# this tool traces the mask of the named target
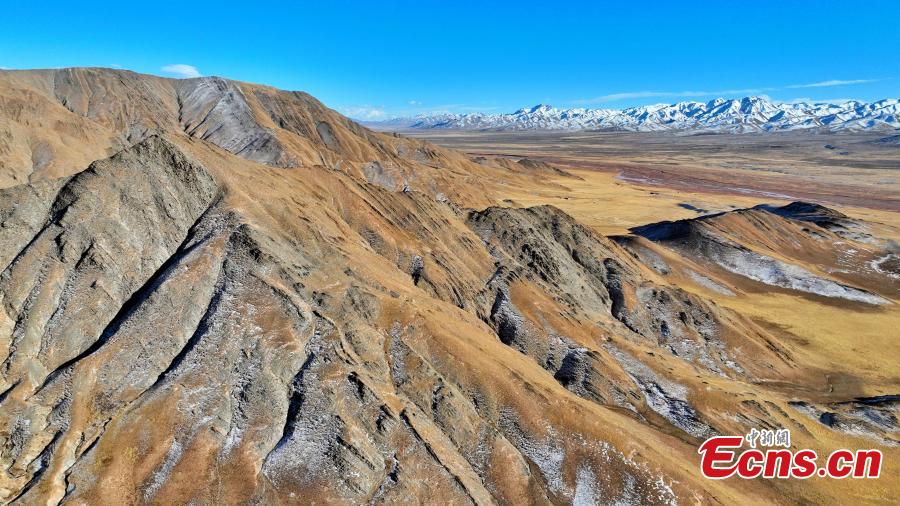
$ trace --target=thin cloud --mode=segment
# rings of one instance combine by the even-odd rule
[[[814,83],[802,84],[797,84],[786,86],[789,89],[812,88],[828,87],[850,85],[870,83],[880,81],[876,79],[856,79],[854,80],[828,80]]]
[[[201,77],[202,74],[199,71],[195,66],[184,64],[170,64],[162,67],[160,71],[183,78],[192,78]]]
[[[355,107],[350,107],[342,109],[342,111],[345,115],[356,119],[365,120],[376,120],[385,118],[387,115],[383,108],[368,106],[359,106]]]
[[[645,98],[697,97],[747,95],[757,95],[767,92],[783,89],[796,89],[830,87],[871,83],[881,81],[881,79],[855,79],[853,80],[829,80],[811,83],[787,85],[781,88],[773,87],[708,91],[639,91],[617,93],[586,99],[575,100],[571,103],[582,105],[604,103]]]
[[[422,114],[426,115],[447,114],[460,114],[480,112],[485,113],[491,111],[495,111],[501,108],[497,106],[480,106],[461,104],[442,104],[431,107],[423,107],[393,111],[391,117],[409,116]]]
[[[449,114],[486,113],[499,110],[499,106],[478,106],[462,104],[443,104],[427,107],[405,107],[397,109],[380,106],[353,106],[338,109],[345,115],[363,121],[379,121],[400,118],[409,118],[421,115],[430,116]]]
[[[739,89],[712,91],[641,91],[617,93],[586,99],[581,99],[573,101],[573,103],[580,104],[590,104],[611,102],[641,98],[691,97],[757,94],[767,91],[773,91],[777,88],[753,88],[749,89]]]
[[[423,102],[415,100],[410,100],[408,103],[409,105],[414,106],[421,106]]]

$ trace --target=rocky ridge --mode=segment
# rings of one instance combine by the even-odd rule
[[[811,255],[824,266],[837,239],[865,250],[854,272],[808,271],[811,276],[880,300],[851,300],[883,311],[897,300],[896,286],[865,266],[887,252],[877,238],[861,243],[864,224],[804,204],[779,212],[744,210],[682,224],[688,233],[657,233],[673,226],[654,225],[621,238],[604,238],[555,207],[502,208],[497,182],[531,184],[559,171],[545,164],[469,158],[427,143],[369,131],[302,94],[213,78],[177,81],[95,68],[0,74],[5,107],[4,175],[29,173],[30,182],[0,190],[0,500],[9,503],[370,503],[416,502],[439,496],[447,504],[672,503],[834,497],[834,490],[702,481],[691,466],[699,440],[716,433],[740,433],[751,427],[791,426],[799,444],[814,445],[853,433],[888,445],[897,429],[891,403],[781,393],[769,385],[797,383],[812,391],[823,372],[796,360],[801,350],[787,335],[717,303],[706,287],[685,280],[687,269],[738,297],[762,281],[722,260],[722,247],[808,268]],[[777,287],[799,297],[835,297],[788,283]],[[25,139],[45,139],[48,147],[41,168]],[[31,165],[14,165],[30,149]],[[96,162],[77,165],[100,151]]]

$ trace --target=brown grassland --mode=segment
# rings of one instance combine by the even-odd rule
[[[900,240],[900,148],[877,145],[878,133],[852,134],[700,135],[594,132],[470,132],[408,131],[403,133],[477,156],[494,156],[544,161],[565,169],[572,176],[551,177],[541,187],[509,185],[499,192],[510,206],[554,205],[606,236],[626,234],[630,228],[653,222],[684,219],[763,204],[784,204],[797,200],[817,202],[869,223],[874,236],[894,241]],[[796,362],[828,372],[821,376],[739,393],[758,398],[817,397],[822,400],[896,394],[900,389],[900,312],[895,305],[874,311],[861,305],[743,286],[738,297],[724,296],[685,279],[681,286],[791,338],[799,354]],[[887,448],[881,482],[847,480],[821,484],[836,494],[873,499],[897,487],[899,451]],[[811,427],[815,442],[805,442],[818,450],[866,446],[866,441]],[[666,262],[679,262],[667,255]]]

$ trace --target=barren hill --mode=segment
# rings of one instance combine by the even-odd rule
[[[885,475],[897,475],[897,353],[891,353],[875,371],[855,363],[837,364],[829,351],[806,345],[788,331],[764,324],[735,302],[760,293],[851,307],[888,326],[898,322],[897,252],[857,220],[809,205],[743,210],[676,223],[651,224],[623,237],[607,238],[553,206],[505,207],[505,188],[548,185],[547,177],[574,177],[547,164],[475,158],[422,141],[373,132],[331,111],[309,95],[216,78],[173,80],[99,68],[47,71],[0,71],[0,400],[0,500],[11,503],[142,504],[446,503],[513,504],[835,502],[852,495],[875,501],[895,496],[900,487],[895,478],[866,483],[704,480],[697,470],[696,446],[711,434],[743,434],[753,427],[789,427],[799,448],[878,447],[885,450]],[[883,343],[856,343],[866,357],[897,347],[888,336]]]

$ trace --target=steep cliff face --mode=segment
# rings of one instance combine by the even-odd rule
[[[79,70],[0,74],[0,93],[34,109],[13,118],[3,154],[27,152],[20,139],[44,136],[57,145],[97,143],[74,151],[53,150],[51,169],[0,192],[0,501],[28,504],[66,502],[97,504],[389,503],[439,501],[450,504],[647,503],[762,501],[833,498],[837,493],[823,486],[800,491],[784,483],[706,482],[695,472],[696,444],[713,433],[740,433],[752,427],[792,427],[799,444],[821,445],[847,435],[869,412],[867,435],[887,442],[895,431],[890,398],[839,403],[836,399],[795,394],[814,389],[821,370],[798,361],[799,348],[788,335],[718,303],[717,297],[741,297],[758,279],[718,266],[709,234],[685,251],[672,235],[641,232],[615,241],[597,234],[554,207],[500,208],[503,183],[537,184],[553,167],[468,158],[421,141],[372,133],[301,94],[214,78],[174,81],[122,72]],[[756,209],[714,219],[717,244],[758,252],[787,240],[831,240],[837,233],[810,221]],[[830,281],[881,298],[874,311],[896,304],[894,291],[874,289],[863,276]],[[77,169],[65,165],[121,145],[123,149]],[[755,236],[742,219],[758,214],[771,228]],[[3,165],[10,181],[32,169]],[[795,250],[765,253],[787,264]],[[47,130],[43,118],[59,113],[55,128]],[[778,288],[812,296],[792,285]]]

